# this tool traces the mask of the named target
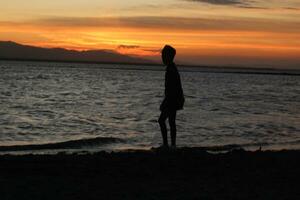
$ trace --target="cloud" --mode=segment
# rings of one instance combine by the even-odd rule
[[[134,56],[156,56],[160,54],[160,50],[155,49],[147,47],[144,47],[136,45],[128,45],[120,44],[115,50],[119,53]]]
[[[141,47],[137,45],[136,45],[120,45],[116,48],[121,49],[136,49]]]
[[[300,9],[300,8],[296,7],[285,7],[282,9],[290,10],[299,11]]]
[[[132,51],[136,50],[148,52],[155,53],[153,54],[160,53],[161,51],[161,49],[151,49],[137,45],[124,45],[122,44],[120,45],[115,49],[120,50],[134,50]]]
[[[77,29],[86,28],[100,30],[115,28],[123,28],[137,30],[145,29],[158,30],[162,31],[167,30],[187,31],[191,30],[196,31],[209,31],[214,30],[233,31],[260,31],[283,32],[300,32],[300,22],[291,22],[278,20],[266,19],[242,18],[217,18],[213,19],[205,18],[172,17],[149,16],[138,16],[134,17],[106,17],[100,18],[78,17],[55,17],[25,22],[29,25],[44,28],[68,28]]]
[[[289,10],[293,10],[297,11],[300,10],[299,6],[295,7],[291,6],[283,6],[285,5],[289,5],[289,2],[292,3],[289,1],[284,2],[286,1],[284,1],[280,3],[276,3],[276,1],[274,0],[274,2],[270,1],[269,2],[265,0],[181,0],[184,1],[189,2],[204,3],[219,6],[232,6],[238,8],[248,9],[267,10],[276,10],[280,9]]]
[[[255,2],[254,0],[184,0],[186,1],[195,2],[211,4],[216,5],[234,6],[235,7],[249,9],[270,9],[267,7],[252,5],[256,3]]]
[[[256,6],[246,5],[241,5],[237,6],[240,8],[251,9],[266,10],[271,8],[268,7]]]
[[[161,49],[144,49],[144,51],[146,51],[156,53],[161,53]]]
[[[245,1],[241,0],[185,0],[188,1],[199,2],[211,4],[218,5],[241,5],[246,4]]]
[[[58,17],[44,18],[36,20],[13,23],[0,21],[0,30],[20,28],[23,30],[28,29],[32,30],[35,29],[40,31],[44,30],[49,31],[55,30],[56,31],[84,31],[111,31],[123,29],[125,31],[140,33],[142,34],[142,31],[166,34],[171,31],[181,32],[192,31],[196,32],[201,31],[256,31],[280,33],[286,32],[291,33],[300,33],[300,22],[275,19],[241,18],[200,18],[178,17],[143,16],[137,16],[133,17],[104,17],[100,18],[84,17]],[[126,48],[125,46],[121,46],[121,48]],[[128,48],[132,47],[130,44]]]

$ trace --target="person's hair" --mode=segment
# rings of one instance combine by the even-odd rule
[[[162,50],[162,54],[166,56],[171,60],[173,61],[174,58],[176,54],[176,49],[169,45],[165,45],[163,49]]]

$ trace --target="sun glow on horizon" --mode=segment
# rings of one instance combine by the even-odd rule
[[[255,5],[220,5],[170,0],[166,2],[153,1],[151,6],[132,0],[129,5],[117,4],[115,0],[111,4],[100,1],[92,1],[93,6],[99,6],[103,5],[102,10],[114,9],[119,11],[105,16],[98,16],[91,11],[89,15],[85,11],[77,15],[73,14],[77,8],[63,15],[58,8],[57,15],[53,15],[53,10],[44,8],[42,3],[35,5],[45,9],[48,13],[42,15],[38,10],[33,8],[23,18],[17,15],[11,18],[13,11],[19,9],[18,5],[13,6],[13,2],[19,2],[15,0],[10,3],[6,2],[5,5],[10,5],[11,12],[6,11],[6,16],[0,14],[0,40],[9,40],[24,44],[51,48],[58,47],[77,50],[87,50],[104,49],[128,55],[153,59],[159,59],[160,50],[164,44],[171,44],[178,49],[178,56],[180,61],[194,64],[221,63],[224,58],[230,63],[253,65],[248,59],[262,59],[271,65],[279,59],[284,60],[283,65],[299,66],[300,60],[300,10],[296,1],[290,0],[283,4],[267,4],[266,1],[261,0]],[[92,9],[92,5],[89,6],[78,0],[77,3]],[[61,5],[60,9],[65,9],[65,3],[57,4],[51,6]],[[138,7],[146,9],[143,15]],[[199,14],[191,16],[197,9]],[[281,17],[277,16],[280,9],[282,13]],[[181,14],[174,15],[176,10]],[[160,9],[167,11],[162,14]]]

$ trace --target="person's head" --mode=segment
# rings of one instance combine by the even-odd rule
[[[162,50],[161,57],[162,55],[162,60],[165,65],[168,65],[172,63],[176,54],[176,52],[175,48],[174,48],[169,45],[165,45],[163,49]]]

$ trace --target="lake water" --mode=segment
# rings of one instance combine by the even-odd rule
[[[161,145],[161,137],[157,119],[160,113],[158,109],[164,93],[164,66],[131,66],[125,65],[60,63],[40,62],[22,62],[0,61],[0,151],[36,152],[40,153],[62,151],[89,151],[151,148]],[[260,147],[264,149],[294,149],[300,147],[300,76],[287,75],[261,74],[217,73],[200,71],[195,68],[179,67],[186,101],[184,110],[178,112],[177,117],[178,136],[177,140],[178,146],[217,147],[225,150],[232,147],[241,147],[254,150]]]

